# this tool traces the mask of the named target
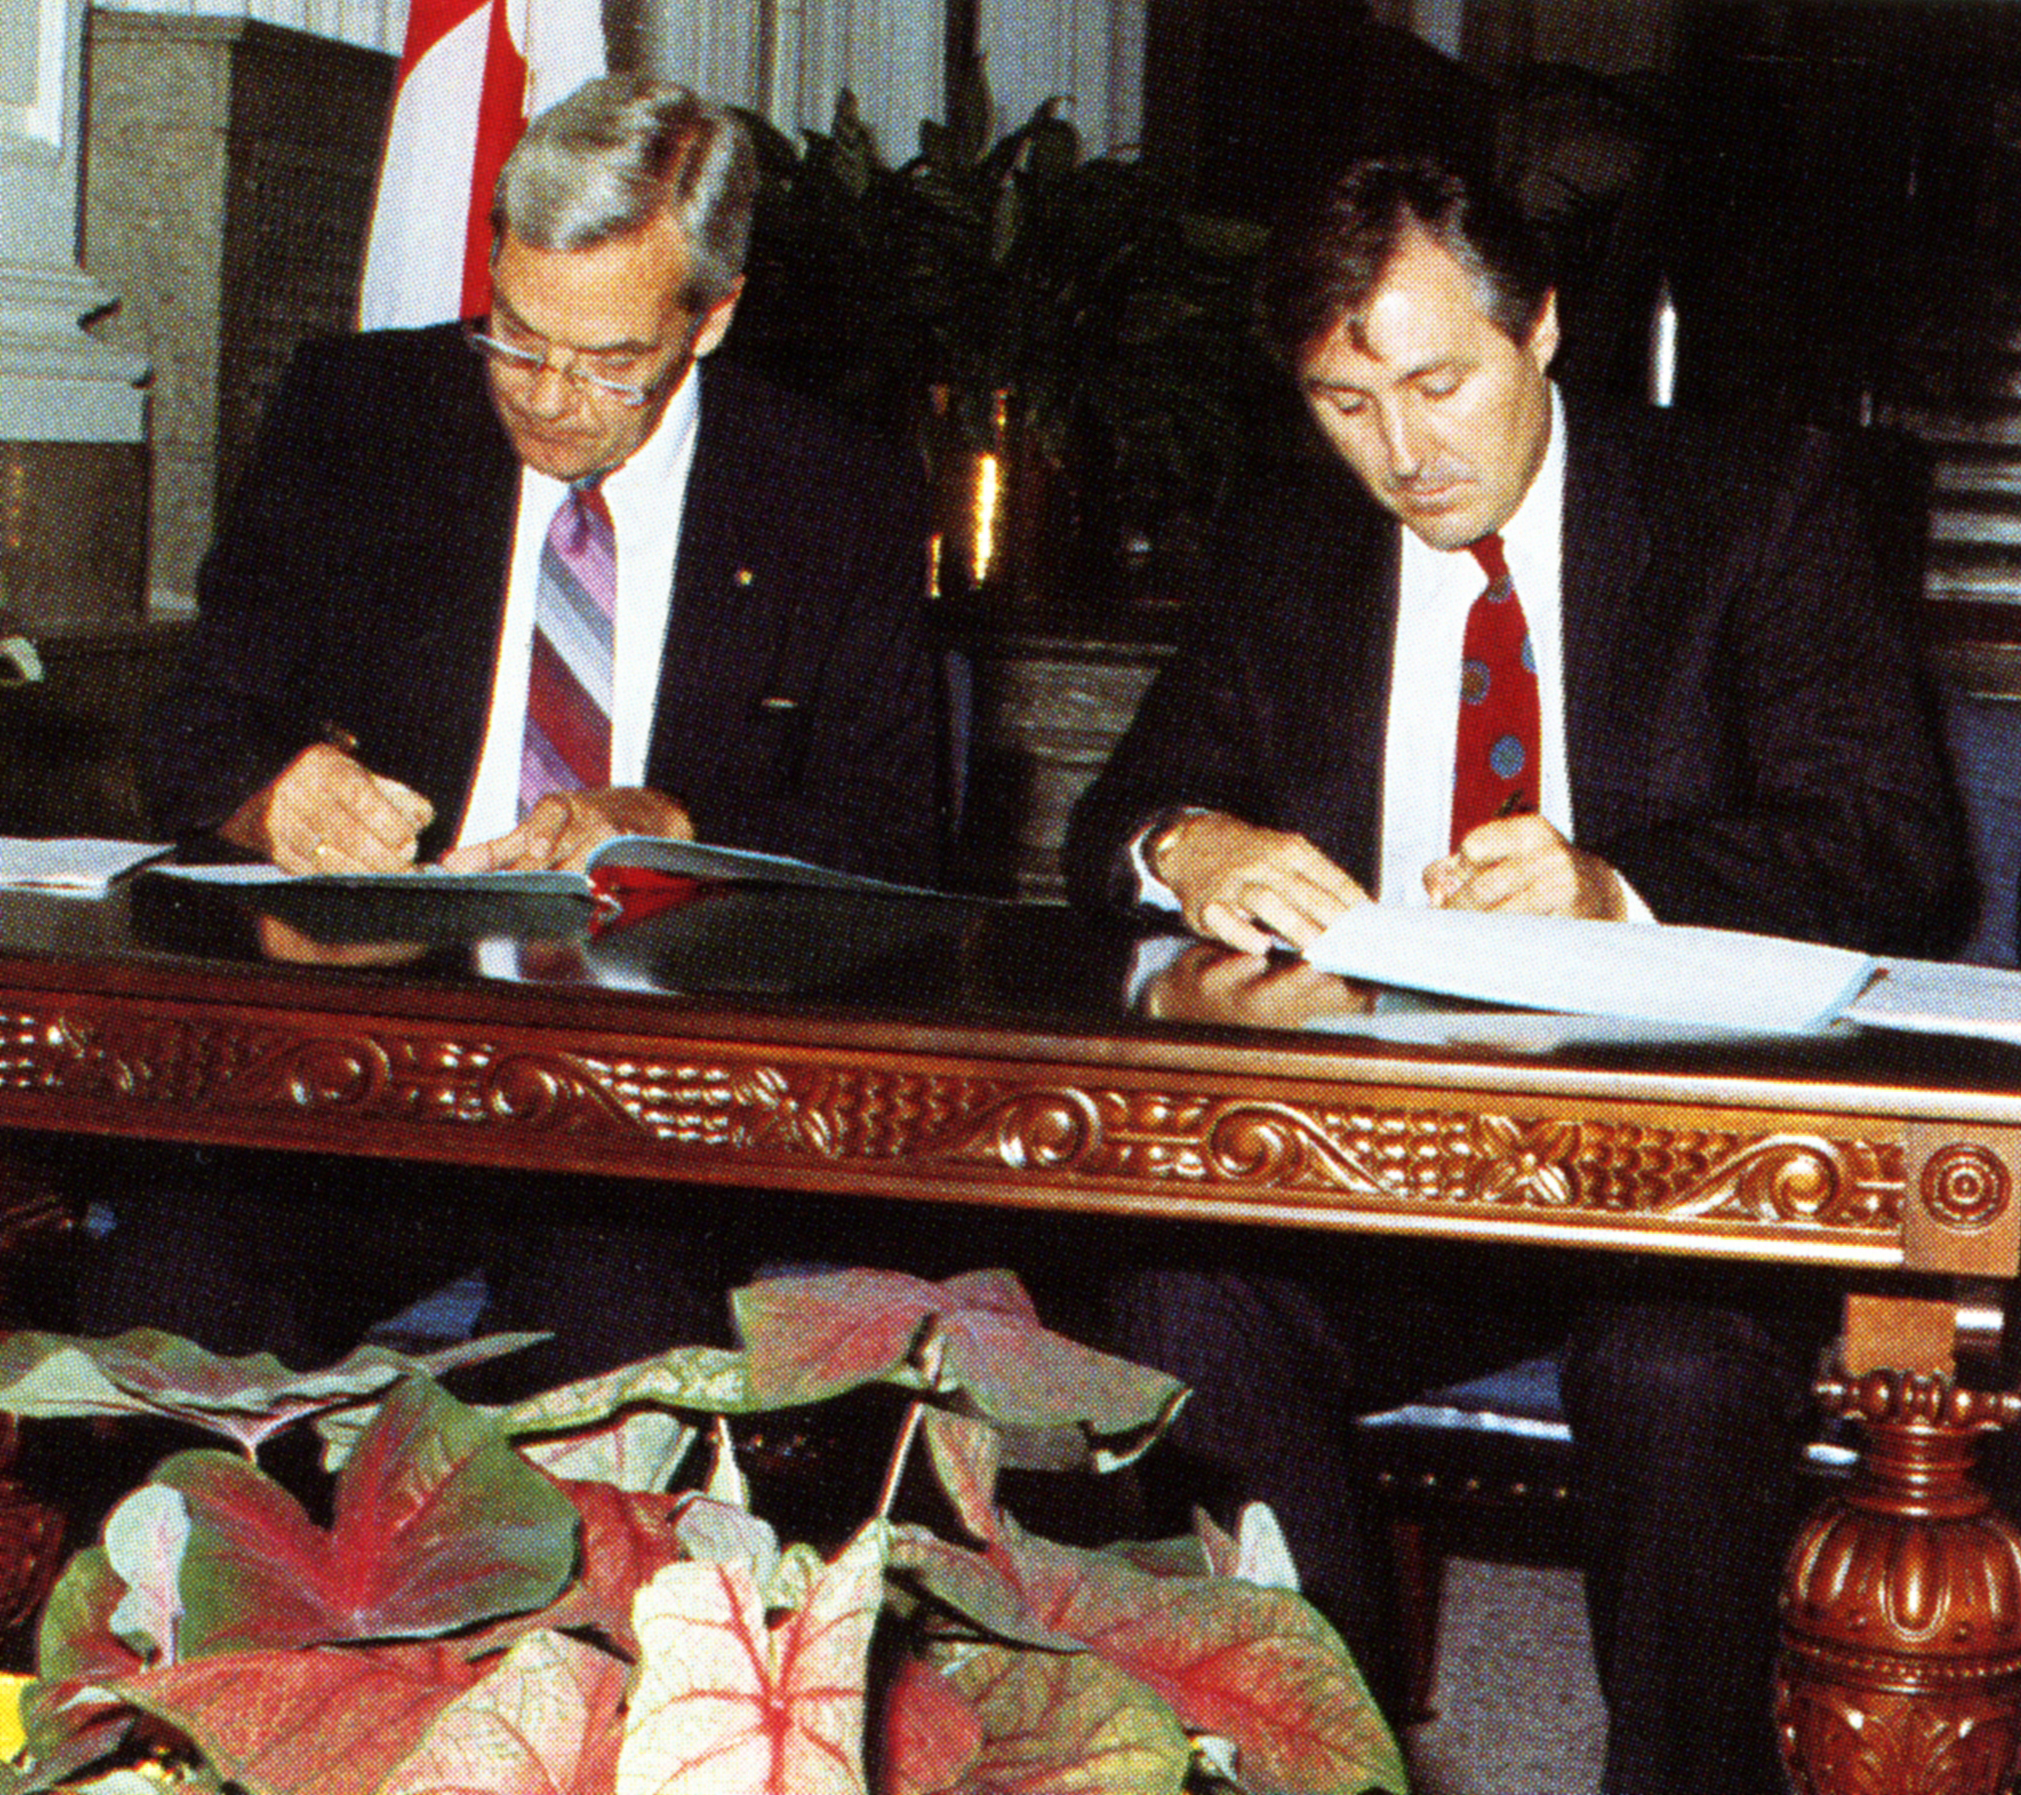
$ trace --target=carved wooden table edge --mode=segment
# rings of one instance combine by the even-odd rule
[[[1586,1092],[1525,1090],[1513,1069],[1492,1068],[1455,1087],[1445,1066],[1383,1061],[1383,1077],[1346,1082],[1333,1059],[1271,1054],[1184,1065],[1119,1063],[1112,1042],[1030,1039],[997,1056],[831,1040],[738,1039],[691,1012],[624,1012],[570,1025],[376,1013],[255,1004],[0,987],[0,1125],[671,1179],[1407,1233],[1440,1234],[1849,1266],[2011,1274],[2021,1233],[2013,1189],[2021,1130],[1784,1104],[1692,1103],[1619,1094],[1629,1081],[1597,1077]]]

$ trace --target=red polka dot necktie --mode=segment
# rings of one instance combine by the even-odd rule
[[[545,795],[579,789],[600,789],[610,785],[614,613],[617,587],[614,526],[606,500],[592,484],[573,485],[551,523],[540,561],[519,801],[522,818]]]
[[[1506,564],[1501,536],[1490,534],[1470,546],[1490,582],[1469,610],[1463,643],[1450,846],[1456,850],[1474,827],[1499,817],[1532,812],[1539,808],[1540,713],[1535,661],[1525,617]]]

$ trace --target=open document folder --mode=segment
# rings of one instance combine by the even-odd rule
[[[385,890],[408,894],[433,890],[549,896],[622,894],[629,874],[669,875],[693,880],[767,884],[895,895],[940,896],[936,892],[827,868],[792,857],[650,836],[621,836],[604,843],[591,854],[585,872],[558,871],[449,873],[432,864],[391,874],[288,874],[266,863],[159,867],[160,874],[205,883],[238,886],[296,885],[329,890]]]
[[[1769,937],[1703,928],[1489,914],[1371,904],[1358,907],[1338,919],[1306,953],[1313,965],[1339,976],[1523,1008],[1752,1031],[1799,1032],[1818,1028],[1838,1018],[1874,978],[1880,963],[1861,953]]]
[[[2021,1041],[2021,972],[1974,965],[1876,957],[1787,939],[1693,927],[1526,917],[1369,905],[1342,916],[1307,953],[1317,967],[1343,977],[1527,1009],[1725,1030],[1804,1033],[1837,1021],[1893,1030]]]

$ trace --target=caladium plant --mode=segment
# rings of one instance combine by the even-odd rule
[[[1152,1443],[1186,1395],[1162,1374],[1093,1352],[1045,1329],[1014,1277],[990,1271],[935,1284],[893,1272],[856,1271],[759,1283],[734,1295],[743,1349],[683,1348],[503,1409],[467,1407],[434,1381],[451,1364],[355,1357],[333,1372],[299,1377],[269,1359],[225,1361],[163,1334],[104,1341],[17,1335],[0,1352],[0,1408],[24,1415],[166,1413],[226,1435],[240,1451],[179,1451],[111,1512],[101,1543],[75,1555],[46,1607],[22,1755],[0,1770],[0,1795],[64,1788],[124,1792],[143,1763],[204,1788],[258,1795],[1129,1795],[1354,1795],[1405,1789],[1398,1751],[1336,1635],[1301,1597],[1274,1521],[1253,1509],[1232,1538],[1203,1519],[1188,1537],[1083,1550],[1028,1534],[998,1501],[1000,1465],[1119,1465]],[[837,1540],[784,1542],[750,1506],[731,1419],[820,1402],[877,1382],[909,1393],[873,1512]],[[301,1500],[257,1462],[273,1433],[307,1417],[322,1431],[332,1485]],[[918,1513],[939,1512],[955,1538],[929,1531]]]

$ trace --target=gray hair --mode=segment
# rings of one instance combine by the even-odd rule
[[[662,214],[673,219],[688,243],[692,264],[686,304],[702,311],[730,293],[743,268],[756,189],[757,161],[748,132],[732,112],[701,100],[684,86],[623,73],[594,79],[531,121],[498,178],[492,211],[495,244],[508,231],[535,250],[588,249],[644,227]]]

